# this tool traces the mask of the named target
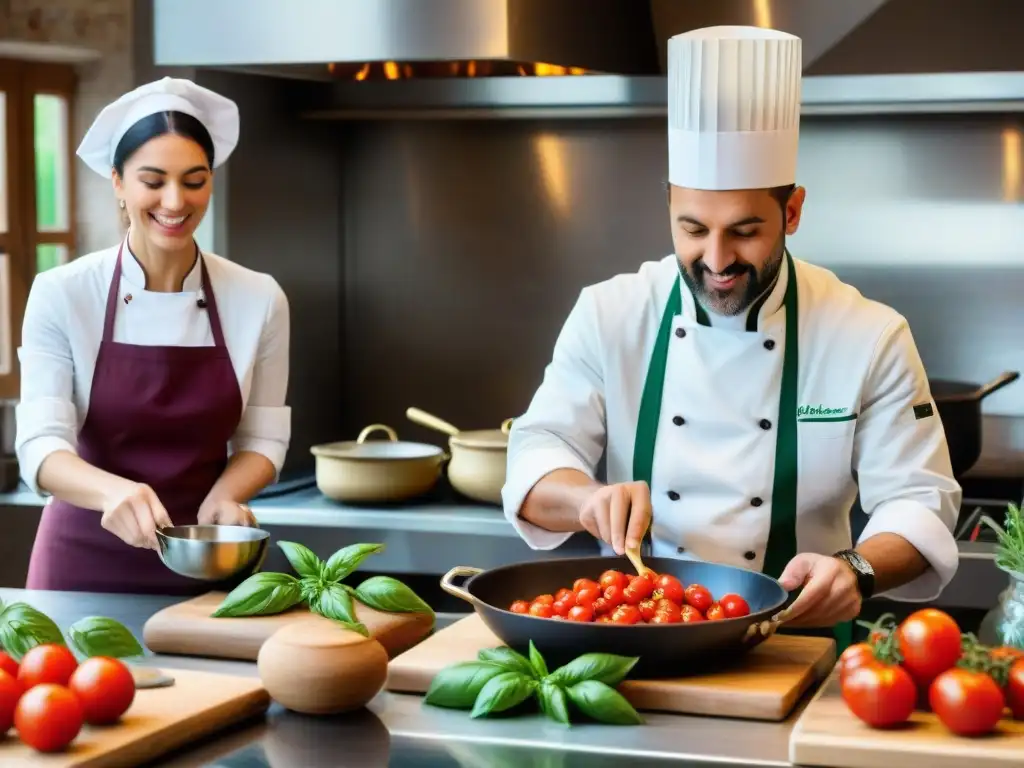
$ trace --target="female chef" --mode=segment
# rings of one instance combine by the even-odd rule
[[[111,248],[89,254],[36,276],[27,302],[21,345],[21,399],[17,409],[16,449],[23,478],[32,489],[50,498],[43,511],[29,565],[27,588],[187,595],[208,589],[210,585],[178,576],[162,565],[156,550],[156,528],[187,524],[255,525],[247,501],[278,476],[290,440],[290,410],[285,404],[288,375],[289,307],[276,280],[199,249],[193,236],[207,210],[213,186],[213,169],[225,162],[239,141],[239,116],[235,103],[187,80],[166,78],[137,88],[103,109],[85,136],[77,153],[93,171],[111,179],[117,202],[128,223],[127,237]]]

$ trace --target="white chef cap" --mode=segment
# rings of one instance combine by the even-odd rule
[[[715,190],[768,188],[795,183],[799,130],[801,71],[801,38],[777,30],[742,26],[719,26],[694,30],[671,38],[668,43],[669,182],[680,187]]]
[[[113,163],[114,154],[120,140],[135,123],[152,114],[168,111],[177,111],[191,115],[201,122],[210,134],[214,145],[214,166],[218,166],[226,160],[237,145],[239,134],[239,111],[234,101],[185,79],[166,77],[160,80],[143,85],[125,94],[102,110],[85,135],[77,151],[78,156],[93,170],[102,176],[109,176]]]

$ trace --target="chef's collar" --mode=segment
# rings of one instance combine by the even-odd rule
[[[788,279],[788,259],[784,257],[778,274],[772,288],[755,300],[745,312],[732,316],[726,316],[711,312],[698,303],[684,280],[680,280],[684,316],[694,319],[700,324],[730,330],[758,331],[763,327],[766,320],[782,308]]]
[[[122,277],[138,290],[145,290],[146,278],[144,270],[131,251],[126,234],[122,256]],[[182,292],[197,292],[201,289],[202,283],[201,269],[199,258],[196,258],[190,271],[184,279]]]

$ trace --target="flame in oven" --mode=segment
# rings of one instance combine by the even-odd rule
[[[392,61],[357,63],[328,63],[328,72],[338,80],[366,81],[397,80],[432,78],[530,77],[579,76],[590,74],[588,70],[578,67],[569,67],[544,63],[528,63],[494,60],[459,60],[442,62],[402,62]]]

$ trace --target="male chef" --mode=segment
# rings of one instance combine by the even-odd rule
[[[944,433],[907,320],[892,309],[868,299],[830,272],[789,255],[785,238],[798,230],[806,190],[795,185],[800,111],[801,40],[787,33],[752,27],[712,27],[675,36],[668,42],[669,172],[668,206],[675,254],[583,289],[555,344],[553,357],[525,415],[515,420],[509,440],[504,512],[530,547],[550,551],[583,529],[599,539],[606,554],[638,545],[650,525],[651,554],[704,560],[758,570],[777,578],[788,591],[803,587],[788,614],[790,627],[832,628],[843,646],[863,600],[876,593],[907,601],[933,600],[953,577],[959,561],[952,531],[963,492],[954,478]],[[850,512],[858,491],[869,522],[853,547]],[[604,481],[596,473],[602,456],[607,461]]]

